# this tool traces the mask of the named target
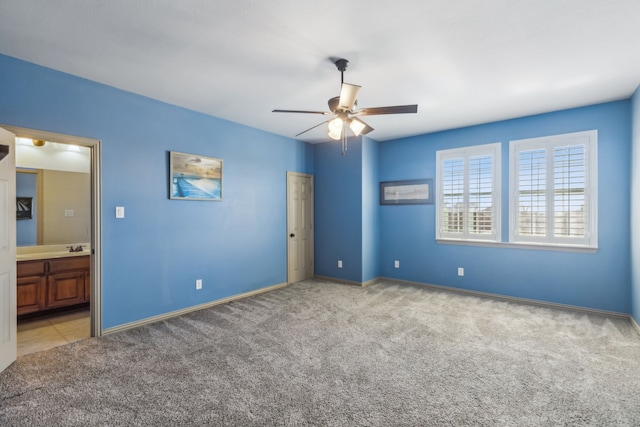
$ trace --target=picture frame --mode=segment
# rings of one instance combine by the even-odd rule
[[[32,219],[32,215],[33,197],[16,197],[16,220],[21,220]]]
[[[432,204],[434,199],[433,196],[433,179],[418,179],[416,180],[390,181],[384,182],[380,182],[380,205],[400,205],[423,204]]]
[[[169,151],[169,191],[170,199],[179,200],[222,201],[223,160],[217,158],[191,154],[174,151]]]

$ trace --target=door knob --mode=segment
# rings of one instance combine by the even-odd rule
[[[295,237],[295,235],[296,234],[292,233],[290,235],[291,238]]]

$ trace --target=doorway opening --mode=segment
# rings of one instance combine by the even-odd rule
[[[81,339],[101,335],[100,270],[100,141],[91,139],[8,126],[2,126],[16,134],[16,215],[18,356],[63,345]]]

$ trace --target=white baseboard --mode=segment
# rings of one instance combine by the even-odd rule
[[[287,286],[287,282],[278,284],[236,295],[186,308],[155,316],[132,322],[103,330],[102,336],[115,333],[164,320],[189,313],[222,304],[271,291]]]

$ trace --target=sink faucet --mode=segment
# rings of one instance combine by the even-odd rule
[[[78,246],[74,248],[73,246],[67,246],[67,247],[69,250],[69,252],[82,252],[84,246],[82,245],[78,245]]]

